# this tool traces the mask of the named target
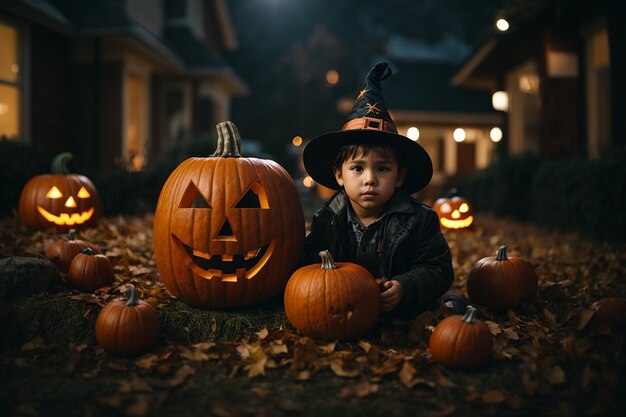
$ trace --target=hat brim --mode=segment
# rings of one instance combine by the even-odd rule
[[[432,162],[427,152],[416,142],[404,136],[395,133],[370,129],[355,129],[329,132],[316,137],[309,142],[303,152],[303,160],[306,171],[316,182],[324,186],[335,190],[340,188],[334,176],[333,165],[335,158],[340,147],[346,144],[361,140],[370,141],[379,141],[394,145],[405,160],[407,174],[401,188],[410,194],[421,190],[430,182],[433,172]]]

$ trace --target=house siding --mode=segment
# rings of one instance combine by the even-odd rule
[[[162,36],[163,19],[164,21],[163,11],[164,9],[162,0],[126,0],[126,11],[130,17],[154,34],[158,36]]]
[[[70,98],[69,90],[71,89],[69,60],[70,52],[69,40],[65,37],[56,33],[34,25],[30,32],[31,45],[30,50],[31,55],[30,59],[31,87],[32,98],[31,103],[31,135],[33,143],[39,146],[43,145],[46,150],[55,153],[66,151],[70,146],[68,134],[68,126],[71,121]]]

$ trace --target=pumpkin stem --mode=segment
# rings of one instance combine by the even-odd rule
[[[133,285],[128,285],[126,289],[125,294],[127,298],[126,306],[131,307],[133,307],[137,305],[139,301],[139,297],[138,293],[136,289]]]
[[[446,194],[444,198],[448,198],[449,199],[457,195],[458,191],[457,188],[451,188]]]
[[[215,152],[210,156],[215,157],[241,157],[241,137],[235,124],[229,120],[218,124],[216,126],[218,132],[217,147]]]
[[[53,160],[51,167],[51,174],[62,174],[66,175],[70,173],[67,165],[69,161],[73,159],[73,155],[68,152],[63,152],[56,156]]]
[[[499,247],[496,257],[496,261],[504,261],[508,260],[508,258],[506,254],[506,250],[507,246],[505,245],[503,245]]]
[[[94,252],[91,248],[87,248],[83,250],[82,253],[88,255],[94,255],[96,254],[95,251]]]
[[[331,269],[336,269],[338,268],[334,262],[334,261],[331,254],[328,250],[325,250],[318,253],[322,260],[322,266],[321,268],[326,270]]]
[[[68,233],[67,238],[68,241],[72,241],[75,240],[76,236],[76,229],[70,229]]]
[[[473,307],[472,305],[468,306],[466,311],[463,317],[462,318],[463,321],[467,323],[472,324],[476,321],[476,317],[478,310]]]

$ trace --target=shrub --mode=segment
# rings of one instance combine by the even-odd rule
[[[583,159],[567,160],[542,160],[535,155],[529,155],[510,157],[497,164],[492,165],[480,171],[459,185],[460,194],[471,201],[476,211],[490,212],[498,216],[509,217],[563,230],[576,231],[597,241],[614,242],[626,242],[626,211],[622,209],[626,204],[626,157],[619,156],[609,160],[591,161]]]
[[[459,187],[460,194],[469,199],[476,211],[489,211],[500,216],[510,216],[522,220],[528,220],[530,216],[531,186],[533,176],[542,162],[536,154],[527,154],[521,156],[511,157],[478,172],[468,180],[464,181]]]
[[[49,172],[53,155],[43,149],[15,140],[0,139],[0,216],[10,215],[14,209],[17,210],[21,191],[28,180],[34,176]]]

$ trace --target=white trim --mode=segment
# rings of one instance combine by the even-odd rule
[[[456,87],[463,85],[470,76],[489,55],[497,45],[498,41],[494,38],[490,38],[474,53],[471,56],[453,76],[451,80],[451,84]]]

